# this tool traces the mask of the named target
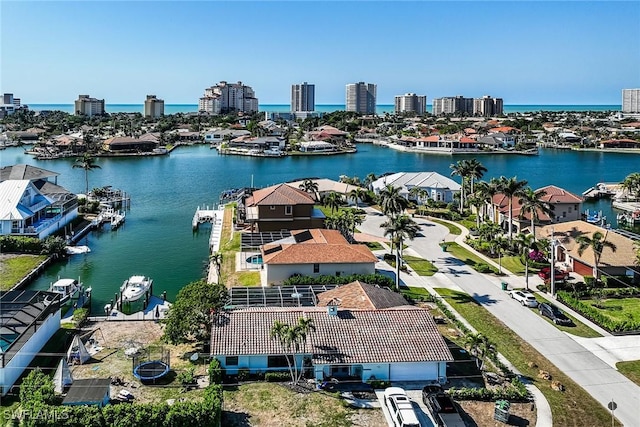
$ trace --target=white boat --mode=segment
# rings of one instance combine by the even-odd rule
[[[60,303],[61,305],[65,303],[73,297],[80,291],[82,290],[83,286],[78,280],[65,278],[66,279],[59,279],[50,286],[48,290],[50,292],[56,293],[60,295]]]
[[[120,289],[122,296],[123,302],[132,302],[136,301],[145,295],[145,294],[151,287],[152,283],[152,279],[144,276],[139,276],[136,275],[132,276],[124,282]]]
[[[91,252],[90,248],[87,246],[66,246],[65,249],[66,253],[70,255],[78,254],[82,254]]]

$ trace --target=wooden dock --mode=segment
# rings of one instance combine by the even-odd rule
[[[91,316],[87,319],[91,321],[118,321],[141,320],[148,320],[148,321],[164,319],[166,316],[171,305],[171,303],[159,297],[152,295],[146,309],[129,314],[127,314],[115,308],[105,311],[106,315],[98,316]]]

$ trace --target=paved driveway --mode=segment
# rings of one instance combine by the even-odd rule
[[[531,309],[523,307],[510,298],[508,294],[500,289],[500,278],[480,274],[471,268],[441,250],[439,243],[449,233],[445,226],[417,218],[422,230],[421,236],[408,243],[414,251],[422,257],[434,262],[441,272],[432,277],[422,277],[412,282],[435,287],[441,286],[450,282],[470,295],[483,306],[542,354],[605,407],[613,399],[618,405],[615,415],[625,426],[640,426],[640,388],[578,342],[539,316]],[[368,215],[364,224],[360,227],[364,232],[381,235],[384,231],[379,226],[386,218]],[[520,278],[508,278],[511,285],[524,286],[524,280]]]
[[[413,407],[421,427],[435,427],[436,424],[431,417],[428,409],[421,400],[421,390],[406,390],[407,396],[412,400]],[[380,403],[385,419],[390,427],[394,427],[394,424],[387,406],[384,401],[384,390],[375,390],[376,394]]]

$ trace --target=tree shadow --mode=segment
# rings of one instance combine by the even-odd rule
[[[482,305],[492,305],[497,303],[497,300],[493,298],[488,295],[480,295],[476,293],[475,293],[470,297],[474,299],[477,304]]]
[[[248,413],[242,412],[222,411],[221,422],[221,426],[232,427],[248,427],[252,425],[250,421],[251,416]]]

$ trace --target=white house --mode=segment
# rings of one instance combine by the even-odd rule
[[[349,244],[339,231],[323,229],[294,230],[290,237],[261,246],[261,250],[264,268],[261,272],[261,279],[263,286],[281,283],[293,275],[297,274],[305,276],[317,276],[324,275],[341,276],[356,274],[374,274],[377,258],[366,245],[356,244]]]
[[[42,291],[30,291],[14,290],[0,293],[0,396],[5,396],[37,354],[60,327],[61,313],[58,294]]]
[[[312,319],[315,330],[308,333],[306,342],[297,355],[298,365],[305,364],[308,376],[313,376],[318,383],[331,378],[354,381],[384,380],[395,381],[446,381],[446,364],[454,360],[451,353],[436,326],[431,311],[414,307],[400,307],[381,310],[343,310],[332,306],[326,307],[282,308],[260,308],[219,312],[214,315],[211,338],[211,356],[217,358],[229,374],[236,374],[239,369],[247,369],[252,373],[287,370],[287,364],[282,347],[276,339],[270,338],[270,330],[276,320],[293,326],[301,318]]]
[[[389,184],[395,188],[400,188],[400,194],[410,200],[415,200],[419,202],[423,202],[428,199],[439,202],[452,202],[455,194],[461,190],[461,186],[453,180],[434,172],[400,172],[381,177],[372,183],[372,189],[377,194]],[[417,199],[410,193],[412,189],[417,187],[426,191],[427,197]]]

